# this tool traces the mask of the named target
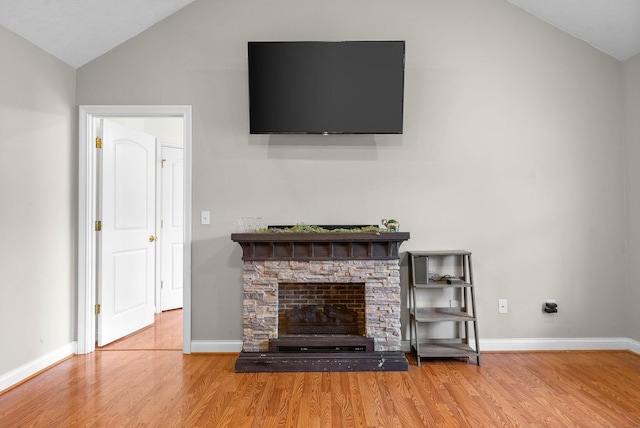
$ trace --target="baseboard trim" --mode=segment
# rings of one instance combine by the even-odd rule
[[[191,340],[191,353],[221,353],[238,352],[238,353],[242,351],[242,340]]]
[[[480,350],[484,352],[513,351],[551,351],[574,350],[628,350],[640,355],[640,342],[629,338],[617,337],[613,338],[526,338],[504,339],[480,339]],[[224,341],[214,340],[196,340],[191,342],[191,351],[198,353],[217,353],[242,352],[242,340],[228,340]],[[402,341],[401,350],[405,352],[410,352],[409,341]]]
[[[535,351],[589,350],[628,350],[640,355],[640,342],[629,338],[618,337],[616,338],[526,338],[504,339],[480,339],[480,347],[482,352],[502,352]],[[408,340],[402,341],[401,349],[405,352],[410,352],[410,345]]]
[[[574,350],[629,350],[640,354],[640,343],[628,338],[619,337],[615,338],[526,338],[504,339],[480,339],[480,345],[481,351],[485,352],[498,351],[551,351]]]
[[[627,340],[629,343],[628,350],[630,350],[630,351],[640,355],[640,341],[638,341],[631,339],[627,339]]]
[[[7,389],[12,387],[46,369],[58,363],[62,360],[77,353],[77,342],[72,342],[64,346],[43,356],[29,362],[19,367],[4,374],[0,375],[0,394]]]

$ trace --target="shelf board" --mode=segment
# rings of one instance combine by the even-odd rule
[[[454,284],[448,284],[445,279],[441,281],[431,281],[427,283],[414,283],[413,286],[417,289],[429,289],[452,288],[465,288],[465,287],[469,288],[474,286],[473,284],[465,282]]]
[[[437,340],[433,339],[430,340],[419,342],[419,357],[443,358],[448,357],[476,357],[481,354],[465,343],[461,343],[460,341],[441,339]]]
[[[463,250],[450,250],[446,251],[407,251],[412,256],[419,257],[442,256],[450,256],[469,255],[473,254],[469,251]]]
[[[415,310],[415,313],[410,314],[419,322],[430,322],[453,321],[475,321],[475,317],[467,312],[461,310],[461,308],[444,308],[431,307],[427,308],[419,308]]]

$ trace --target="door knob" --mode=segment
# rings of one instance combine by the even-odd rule
[[[151,235],[149,238],[149,242],[154,242],[157,238],[155,236]]]

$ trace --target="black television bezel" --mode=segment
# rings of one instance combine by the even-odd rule
[[[250,77],[251,73],[249,56],[247,57],[248,71],[247,77],[248,83],[249,121],[249,127],[250,135],[399,135],[403,134],[404,128],[404,97],[405,85],[406,63],[406,40],[351,40],[333,41],[311,40],[283,41],[247,41],[247,56],[250,44],[259,43],[325,43],[329,44],[350,43],[402,43],[402,63],[401,98],[400,102],[401,108],[400,124],[399,131],[389,132],[376,132],[328,131],[255,131],[252,129],[251,108],[251,98]]]

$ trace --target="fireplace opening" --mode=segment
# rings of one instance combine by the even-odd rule
[[[283,329],[288,334],[333,334],[358,335],[357,313],[343,305],[335,305],[327,304],[320,307],[316,304],[304,305],[285,311],[285,325]]]
[[[278,287],[278,337],[297,336],[333,336],[337,335],[358,336],[365,336],[365,306],[364,283],[349,284],[333,283],[281,283]]]

